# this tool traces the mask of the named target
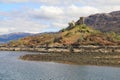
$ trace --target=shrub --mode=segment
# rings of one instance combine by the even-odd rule
[[[72,32],[68,32],[65,36],[66,37],[70,37],[72,34]]]
[[[53,42],[57,42],[60,43],[60,41],[62,38],[60,35],[59,37],[55,37]]]

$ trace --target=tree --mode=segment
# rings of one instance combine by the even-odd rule
[[[67,24],[69,24],[69,27],[74,27],[75,26],[75,22],[73,21]]]

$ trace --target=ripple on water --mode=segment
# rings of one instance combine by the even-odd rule
[[[17,58],[21,55],[27,54],[30,52],[7,52],[2,51],[1,53],[0,51],[0,80],[120,80],[120,68],[108,67],[89,66],[85,66],[73,65],[62,64],[50,62],[42,62],[26,61],[20,60]]]

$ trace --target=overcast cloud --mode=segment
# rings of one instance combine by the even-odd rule
[[[67,23],[73,20],[75,20],[79,19],[80,16],[89,16],[90,14],[103,13],[108,13],[108,12],[120,10],[120,0],[84,0],[63,0],[65,1],[61,0],[0,0],[0,1],[0,7],[4,8],[0,11],[0,34],[2,34],[14,32],[25,32],[38,33],[48,31],[57,31],[68,26]],[[8,8],[13,5],[21,5],[21,7],[19,8],[14,7],[11,9],[7,11],[4,11],[4,9]],[[38,6],[40,7],[34,7],[30,5],[33,4]],[[1,6],[1,5],[5,5],[3,6]],[[11,5],[6,5],[9,4]]]

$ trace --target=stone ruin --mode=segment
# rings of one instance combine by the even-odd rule
[[[85,17],[80,17],[80,18],[77,22],[73,21],[69,23],[69,27],[73,27],[77,25],[81,25],[84,24]]]
[[[76,23],[76,25],[80,25],[84,24],[85,17],[80,17],[80,18]]]

